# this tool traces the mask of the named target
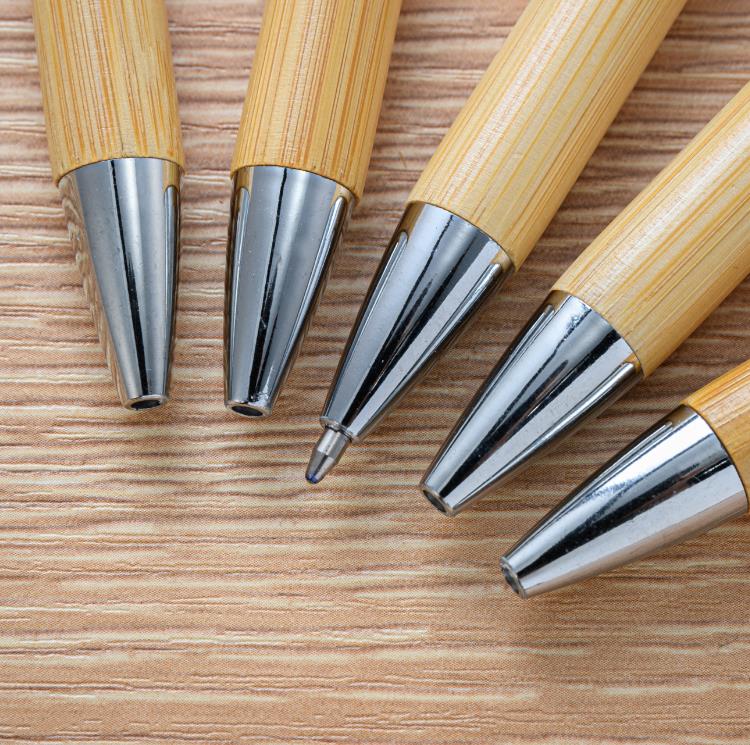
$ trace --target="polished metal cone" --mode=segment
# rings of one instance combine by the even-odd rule
[[[60,184],[71,237],[74,242],[85,288],[122,404],[129,409],[142,410],[156,407],[168,401],[176,303],[179,244],[179,166],[167,161],[148,158],[124,158],[104,161],[81,167],[64,176]]]
[[[552,449],[589,419],[599,413],[641,379],[640,365],[630,346],[604,318],[580,300],[564,293],[553,292],[506,352],[463,415],[422,480],[423,493],[435,507],[449,515],[458,513],[502,483],[517,475],[535,459]]]
[[[667,546],[701,533],[747,511],[748,500],[738,473],[719,439],[703,418],[690,408],[681,406],[616,457],[548,515],[501,559],[501,567],[506,580],[520,596],[528,597],[563,587],[649,555]]]
[[[408,207],[373,280],[345,349],[320,420],[326,429],[312,455],[307,475],[309,481],[316,484],[333,468],[348,444],[363,439],[426,372],[485,301],[513,271],[513,264],[502,248],[484,233],[458,216],[436,206],[416,203]],[[341,433],[339,437],[332,437],[331,432]]]
[[[253,417],[268,415],[292,366],[318,298],[324,286],[333,253],[343,231],[354,197],[349,191],[332,180],[301,170],[271,166],[242,168],[235,175],[225,294],[225,405],[237,414]]]

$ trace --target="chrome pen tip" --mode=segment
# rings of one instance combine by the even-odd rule
[[[647,556],[670,545],[704,532],[748,510],[748,500],[739,475],[723,445],[706,421],[692,409],[681,406],[626,448],[546,516],[499,561],[506,583],[523,599],[570,585]]]
[[[339,461],[344,452],[351,443],[351,439],[344,433],[327,426],[312,453],[306,473],[306,478],[309,483],[314,484],[320,483]]]
[[[443,498],[439,491],[429,486],[429,484],[424,481],[420,483],[420,487],[427,500],[439,511],[448,516],[452,517],[457,514],[452,505]]]
[[[225,402],[225,407],[239,416],[247,418],[262,418],[271,415],[271,402],[267,400],[227,400]]]
[[[335,421],[359,441],[368,435],[429,369],[433,363],[467,325],[486,300],[515,269],[506,252],[486,234],[457,215],[431,204],[411,203],[406,209],[376,272],[344,351],[320,419]]]
[[[168,402],[168,397],[159,395],[144,395],[136,398],[127,400],[122,403],[125,407],[134,411],[143,411],[160,407]]]
[[[500,566],[503,577],[508,585],[517,595],[523,599],[528,597],[524,588],[517,574],[509,561],[505,557],[501,557],[500,562]]]
[[[225,405],[237,415],[261,418],[270,414],[294,361],[327,276],[333,254],[343,230],[354,196],[336,182],[309,172],[276,166],[259,166],[240,169],[235,175],[226,273],[224,346]]]
[[[460,419],[428,470],[422,482],[422,489],[434,505],[448,514],[456,514],[526,468],[535,459],[552,449],[584,423],[628,390],[641,376],[638,361],[628,344],[603,317],[577,298],[563,293],[553,292],[527,326],[510,346]]]
[[[168,401],[176,308],[179,247],[179,204],[180,170],[176,164],[156,158],[124,158],[103,161],[77,168],[61,178],[60,187],[72,241],[75,246],[84,286],[122,405],[132,411],[142,411],[159,407]]]

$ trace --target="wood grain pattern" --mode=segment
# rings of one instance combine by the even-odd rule
[[[433,203],[464,218],[494,239],[519,268],[543,233],[682,7],[685,0],[532,0],[428,164],[410,196],[410,201]]]
[[[750,494],[750,360],[708,384],[688,397],[683,403],[699,413],[710,425],[732,458],[748,494]]]
[[[170,405],[138,417],[119,409],[78,276],[57,189],[51,183],[29,0],[0,2],[0,411],[0,739],[15,745],[630,745],[746,745],[750,726],[750,523],[741,520],[575,588],[524,603],[502,587],[497,557],[576,485],[700,386],[750,357],[750,283],[744,282],[660,369],[554,454],[470,512],[449,521],[428,505],[416,488],[420,476],[496,360],[563,271],[750,78],[750,0],[690,0],[523,269],[506,284],[483,316],[392,415],[318,488],[307,487],[303,470],[320,430],[316,419],[359,306],[413,184],[525,7],[525,0],[405,0],[367,184],[302,351],[271,419],[248,423],[224,411],[222,371],[223,285],[231,185],[227,176],[263,8],[261,0],[167,0],[187,162],[183,190],[183,238],[173,395]]]
[[[575,295],[599,312],[624,336],[639,359],[646,375],[651,374],[750,272],[750,84],[746,85],[667,168],[628,206],[555,283],[555,288]]]
[[[269,165],[286,166],[309,171],[336,181],[361,199],[369,164],[402,0],[267,0],[232,165],[232,172],[246,166]]]
[[[46,117],[50,159],[55,182],[75,168],[111,158],[134,157],[162,158],[183,166],[183,153],[166,10],[163,0],[34,0],[33,5],[40,76]]]

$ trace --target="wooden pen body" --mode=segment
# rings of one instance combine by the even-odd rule
[[[733,460],[748,495],[750,495],[750,360],[708,384],[687,398],[683,403],[697,412],[707,421],[718,437]]]
[[[183,153],[166,10],[163,0],[33,0],[33,11],[44,106],[53,176],[56,182],[67,173],[81,166],[108,159],[134,157],[160,158],[183,166]]]
[[[267,0],[233,159],[232,172],[247,166],[272,165],[306,170],[336,181],[359,198],[363,190],[378,121],[401,4],[401,0]]]
[[[684,4],[682,0],[532,0],[517,23],[435,153],[409,197],[411,202],[426,202],[453,212],[488,234],[510,256],[517,269],[522,264],[553,217]]]
[[[750,271],[750,84],[746,85],[706,127],[600,235],[557,281],[554,288],[577,296],[600,313],[627,340],[639,360],[647,376],[673,352]]]

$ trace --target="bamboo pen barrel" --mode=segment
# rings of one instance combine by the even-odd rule
[[[358,198],[362,195],[377,125],[402,0],[267,0],[232,165],[232,173],[243,167],[269,165],[305,170],[338,182]]]
[[[750,84],[744,87],[665,170],[614,220],[560,278],[554,288],[574,295],[598,311],[628,342],[641,363],[644,374],[648,375],[670,355],[738,284],[750,271]]]
[[[33,8],[39,64],[52,170],[55,181],[76,168],[109,159],[135,157],[161,158],[183,166],[183,153],[166,11],[163,0],[34,0]]]
[[[410,196],[411,202],[426,202],[455,213],[486,233],[504,249],[518,269],[536,244],[684,4],[684,0],[532,0],[527,7],[429,163]]]
[[[750,495],[750,360],[715,380],[687,398],[683,403],[699,413],[713,429],[732,459],[739,473],[747,494]]]

